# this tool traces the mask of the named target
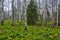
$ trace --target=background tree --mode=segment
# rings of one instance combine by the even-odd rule
[[[21,22],[21,18],[22,12],[22,4],[21,0],[17,0],[17,8],[19,16],[19,22]]]
[[[30,0],[30,4],[28,5],[27,12],[27,24],[30,25],[35,25],[38,19],[37,9],[37,5],[35,5],[34,0]]]
[[[2,14],[1,21],[1,25],[4,25],[4,0],[2,0]]]
[[[58,8],[57,1],[59,0],[52,0],[52,18],[53,26],[59,25],[58,24],[58,19],[57,14],[58,16],[57,6]]]
[[[9,21],[9,0],[8,1],[8,17],[7,15]]]
[[[27,7],[27,2],[26,4],[27,0],[24,0],[24,10],[25,14],[24,12],[25,24],[25,28],[26,30],[27,22],[27,11],[26,13],[27,9],[26,11]]]
[[[0,20],[1,22],[1,18],[2,10],[2,0],[0,0]]]
[[[40,12],[40,0],[38,0],[38,5],[39,3],[38,7],[39,6],[38,10],[39,8],[38,17],[38,25],[42,24],[41,23],[41,19]]]
[[[48,5],[47,4],[47,0],[45,0],[44,3],[45,3],[44,8],[44,24],[46,27],[47,17],[48,19],[47,13]]]
[[[14,24],[14,0],[12,0],[12,25],[11,26],[15,25]]]
[[[56,5],[57,17],[57,21],[56,25],[58,26],[58,0],[56,0]]]
[[[50,13],[48,9],[47,8],[47,12],[48,20],[46,21],[50,21]]]
[[[58,18],[58,24],[60,27],[60,3],[58,6],[59,10],[58,8],[58,15],[59,13]]]

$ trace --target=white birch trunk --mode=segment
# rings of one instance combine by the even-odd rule
[[[19,15],[19,22],[21,22],[21,18],[22,12],[22,4],[21,0],[17,0],[18,11]]]
[[[9,0],[8,1],[8,21],[9,19]]]
[[[1,24],[4,25],[4,0],[2,0],[2,9],[1,20]]]
[[[39,12],[38,17],[38,23],[40,26],[40,0],[38,0],[39,7],[39,11],[38,14]]]
[[[20,1],[19,5],[20,3],[19,8],[18,12],[19,10],[19,22],[21,22],[21,12],[22,14],[21,9],[21,0]]]
[[[12,27],[14,24],[14,0],[12,0]]]
[[[53,25],[51,26],[54,26],[54,21],[53,10],[53,0],[52,1],[52,19]]]
[[[48,17],[47,14],[47,0],[44,0],[45,4],[44,11],[44,24],[46,27],[47,17]]]
[[[25,8],[24,6],[25,13],[24,15],[25,17],[25,28],[27,25],[27,17],[26,8],[27,10],[26,0],[24,0],[24,4]]]
[[[1,20],[3,20],[3,15],[4,17],[3,13],[4,15],[4,8],[3,4],[4,0],[2,0],[2,16]]]
[[[58,0],[57,0],[56,5],[57,3],[56,7],[57,9],[56,8],[57,12],[57,27],[58,25]]]

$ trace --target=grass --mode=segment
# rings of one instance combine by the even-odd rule
[[[60,40],[60,27],[50,28],[52,27],[43,27],[33,26],[29,26],[27,27],[27,31],[24,31],[24,25],[20,25],[17,20],[16,22],[15,20],[15,25],[14,26],[10,26],[11,22],[10,20],[10,22],[6,21],[5,20],[4,26],[1,26],[0,24],[0,40]],[[23,23],[22,22],[22,24],[23,24]]]

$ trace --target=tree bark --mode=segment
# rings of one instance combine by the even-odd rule
[[[40,26],[41,21],[40,16],[40,0],[38,2],[39,6],[39,10],[38,19],[38,25]]]
[[[1,25],[4,25],[4,0],[2,0],[2,16],[1,21]]]
[[[12,0],[12,25],[10,26],[14,26],[14,0]]]

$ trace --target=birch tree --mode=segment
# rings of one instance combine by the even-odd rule
[[[38,20],[38,22],[39,26],[41,22],[39,21],[41,21],[40,16],[40,0],[38,0],[39,9]]]
[[[54,22],[53,13],[53,0],[52,1],[52,22]],[[54,26],[54,23],[53,24]]]
[[[2,0],[0,0],[0,20],[1,22],[1,18],[2,10]]]
[[[9,19],[9,0],[8,1],[8,21]]]
[[[14,24],[14,0],[12,0],[12,25],[11,26],[15,25]]]
[[[58,22],[57,20],[58,20],[58,16],[57,18],[58,14],[57,7],[57,0],[52,0],[52,16],[53,20],[52,18],[53,24],[53,26],[56,26]],[[57,22],[56,22],[56,21],[57,21]]]
[[[58,25],[58,14],[59,16],[58,11],[58,0],[56,0],[56,5],[57,17],[57,27]]]
[[[21,22],[22,10],[22,4],[21,0],[17,0],[17,4],[19,16],[19,22]]]
[[[58,26],[60,26],[60,3],[58,4],[58,15],[57,16],[58,17],[58,20],[57,20],[58,21]],[[60,1],[59,1],[60,2]]]
[[[26,0],[24,0],[24,10],[25,14],[24,12],[25,22],[25,28],[27,25],[27,17],[26,8],[27,10]]]
[[[4,0],[2,0],[2,12],[1,21],[1,25],[4,25]]]
[[[45,5],[43,6],[45,6],[44,9],[44,24],[46,27],[47,17],[48,17],[47,14],[47,7],[48,9],[47,4],[47,0],[44,0]]]

